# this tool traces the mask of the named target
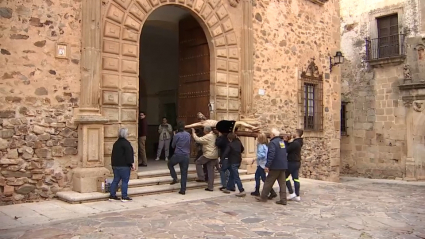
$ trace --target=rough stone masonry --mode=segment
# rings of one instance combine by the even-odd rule
[[[2,0],[0,10],[0,78],[0,168],[0,204],[17,203],[53,197],[58,190],[71,190],[72,169],[83,167],[78,154],[77,128],[73,122],[79,105],[81,45],[81,0]],[[252,115],[247,115],[259,121],[263,130],[277,127],[286,132],[294,132],[295,128],[302,127],[303,121],[300,111],[303,106],[299,101],[301,85],[300,75],[313,58],[323,78],[323,103],[320,109],[323,113],[323,130],[319,132],[306,132],[302,170],[303,176],[316,179],[339,181],[339,152],[340,74],[338,68],[334,68],[333,73],[329,73],[329,55],[334,55],[340,44],[339,1],[321,1],[324,5],[316,4],[308,0],[293,0],[291,1],[252,1],[253,7],[253,98]],[[228,12],[235,29],[240,32],[243,26],[241,18],[242,6],[241,2],[233,7],[226,0],[220,0]],[[68,59],[55,58],[55,45],[62,42],[67,44],[69,53]],[[256,93],[265,88],[266,94],[261,96]],[[239,44],[242,40],[242,36],[238,32],[237,39]],[[103,0],[102,5],[107,6],[110,1]]]

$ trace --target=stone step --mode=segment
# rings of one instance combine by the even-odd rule
[[[170,172],[168,168],[164,168],[166,169],[153,170],[145,171],[138,172],[137,175],[139,179],[143,178],[160,177],[165,176],[169,176],[170,174]],[[190,164],[189,166],[188,173],[192,173],[196,172],[196,167],[194,164]],[[179,174],[180,174],[180,170],[179,166],[175,166],[176,173]]]
[[[59,199],[69,203],[80,203],[98,201],[106,200],[109,196],[109,193],[102,193],[98,192],[88,193],[80,193],[72,191],[63,191],[55,194]],[[172,192],[180,190],[180,184],[176,184],[172,185],[168,184],[163,184],[159,185],[134,187],[128,189],[128,192],[131,197],[138,196],[157,194],[168,192]],[[202,188],[206,187],[206,183],[194,182],[187,182],[187,190],[193,189]],[[244,174],[240,175],[241,181],[245,182],[254,180],[255,175],[251,174]],[[216,177],[215,181],[215,185],[220,185],[220,180]],[[117,192],[117,196],[121,196],[121,192]],[[214,189],[218,191],[218,188]]]
[[[156,185],[167,184],[171,183],[172,179],[170,176],[169,170],[167,176],[161,176],[165,174],[165,173],[150,174],[149,177],[145,176],[139,177],[139,179],[130,180],[129,183],[129,187],[138,187]],[[188,171],[188,182],[196,180],[196,170],[194,171]],[[247,170],[242,169],[238,169],[239,173],[241,176],[247,174]],[[217,171],[215,174],[217,179],[219,179],[219,174]],[[160,171],[164,171],[162,170],[156,170],[157,172]]]

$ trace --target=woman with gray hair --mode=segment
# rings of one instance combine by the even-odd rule
[[[131,170],[135,170],[134,159],[134,153],[133,148],[128,140],[126,139],[128,135],[128,128],[120,128],[118,133],[119,139],[114,143],[111,158],[111,164],[114,174],[114,178],[110,188],[110,195],[109,200],[121,200],[116,195],[117,188],[120,181],[122,181],[121,189],[122,193],[121,201],[125,202],[133,200],[127,195],[128,187],[128,183],[130,178],[130,174]]]

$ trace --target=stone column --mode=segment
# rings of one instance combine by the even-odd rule
[[[73,190],[81,193],[94,192],[97,190],[97,179],[111,174],[104,166],[104,124],[109,121],[101,116],[99,105],[99,95],[101,71],[101,0],[82,0],[82,48],[81,71],[81,77],[80,104],[75,121],[79,126],[78,135],[78,152],[83,166],[73,170]]]
[[[250,123],[256,124],[256,123],[252,116],[253,85],[253,50],[254,52],[253,43],[253,27],[252,0],[243,0],[242,4],[243,12],[242,47],[242,90],[241,88],[242,96],[241,103],[242,105],[241,120]],[[247,137],[240,137],[241,140],[245,148],[245,151],[243,155],[242,168],[247,169],[249,173],[255,173],[256,167],[256,163],[252,164],[252,162],[256,156],[256,139]]]
[[[101,64],[101,1],[97,0],[83,0],[82,5],[82,48],[81,71],[81,78],[80,110],[79,108],[80,115],[86,115],[99,114],[99,96]]]

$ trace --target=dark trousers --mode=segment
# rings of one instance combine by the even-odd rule
[[[264,182],[265,182],[266,177],[266,173],[265,173],[264,169],[259,166],[257,166],[257,171],[256,169],[255,175],[256,189],[260,187],[260,180]]]
[[[235,182],[233,177],[230,173],[229,169],[228,160],[223,158],[220,171],[220,176],[222,187],[224,187],[228,189],[229,190],[234,190],[235,188]]]
[[[124,198],[128,197],[128,184],[130,177],[131,168],[129,167],[112,167],[114,176],[114,178],[111,184],[110,189],[110,194],[112,197],[116,196],[116,192],[118,187],[119,182],[122,181],[121,189],[122,193],[122,198]]]
[[[301,164],[301,162],[290,162],[289,160],[288,165],[288,169],[286,172],[286,185],[290,194],[294,193],[291,183],[289,176],[290,177],[291,175],[294,182],[295,192],[296,196],[300,196],[300,186],[299,175],[299,171]]]
[[[270,170],[266,178],[261,195],[261,199],[263,200],[267,200],[267,198],[272,189],[273,186],[276,180],[278,182],[280,190],[279,195],[280,195],[280,199],[282,202],[286,202],[287,198],[286,197],[286,183],[285,185],[286,177],[285,170]]]
[[[189,155],[178,155],[174,154],[170,159],[168,162],[168,167],[170,171],[170,174],[174,181],[177,181],[177,176],[176,172],[174,168],[175,165],[179,164],[181,176],[181,187],[180,191],[185,193],[186,189],[189,163],[190,158]]]
[[[205,180],[205,175],[203,169],[202,170],[202,165],[206,164],[207,168],[208,182],[208,189],[213,190],[214,180],[214,168],[217,162],[217,159],[210,159],[203,156],[200,157],[200,158],[196,160],[196,167],[197,175],[198,179],[203,180]]]
[[[238,189],[240,192],[244,192],[244,190],[239,174],[238,169],[239,171],[240,164],[227,164],[227,169],[221,169],[225,171],[224,172],[227,170],[229,170],[230,174],[229,179],[227,182],[226,188],[227,190],[231,190],[234,189],[235,184],[237,185]],[[232,181],[230,179],[231,177],[234,181]]]

